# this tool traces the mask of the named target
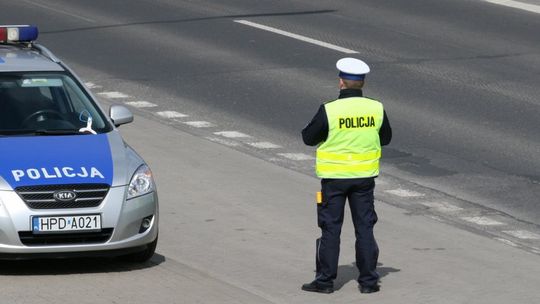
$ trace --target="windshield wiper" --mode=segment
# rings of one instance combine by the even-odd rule
[[[10,135],[66,135],[85,134],[78,131],[80,130],[70,129],[52,129],[48,130],[46,129],[30,130],[26,129],[26,130],[22,129],[24,130],[0,130],[0,135],[5,135],[3,136]]]
[[[53,129],[49,130],[45,129],[37,129],[39,130],[35,130],[34,133],[36,135],[69,135],[78,134],[82,134],[84,133],[80,133],[79,130],[71,129]]]

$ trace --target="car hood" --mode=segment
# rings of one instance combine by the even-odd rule
[[[143,161],[123,141],[118,132],[115,130],[106,134],[88,135],[6,137],[0,138],[0,190],[11,190],[21,186],[72,184],[99,183],[114,186],[125,185],[133,172]]]

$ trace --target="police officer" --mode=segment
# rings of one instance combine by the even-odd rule
[[[376,269],[379,251],[373,232],[373,228],[378,219],[374,207],[374,195],[375,179],[379,173],[379,161],[381,154],[381,146],[389,144],[392,136],[392,131],[382,104],[374,99],[364,97],[362,90],[366,74],[370,71],[369,66],[361,60],[353,58],[342,58],[335,64],[339,72],[339,83],[340,93],[337,100],[324,103],[311,121],[302,131],[303,143],[312,146],[319,145],[316,154],[316,174],[321,178],[322,198],[319,194],[317,206],[318,224],[323,234],[316,242],[316,280],[302,286],[302,290],[315,292],[330,293],[334,291],[333,282],[337,275],[341,228],[343,221],[345,202],[348,198],[355,230],[356,265],[359,271],[358,283],[361,293],[370,293],[379,291],[378,276]]]

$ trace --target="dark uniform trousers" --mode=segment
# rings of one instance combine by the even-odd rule
[[[379,276],[376,271],[379,250],[373,232],[373,228],[378,219],[374,207],[374,192],[375,182],[374,178],[359,178],[355,179],[321,179],[323,202],[317,205],[318,225],[322,231],[322,236],[316,242],[316,280],[323,284],[330,284],[337,277],[338,261],[340,248],[340,237],[344,216],[344,210],[346,199],[348,199],[355,231],[356,241],[355,245],[356,253],[356,262],[359,272],[358,283],[362,286],[375,286],[378,282]]]

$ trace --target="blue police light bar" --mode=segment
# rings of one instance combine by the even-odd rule
[[[38,36],[38,27],[31,25],[0,25],[0,43],[8,43],[27,42],[31,42],[36,40]]]

